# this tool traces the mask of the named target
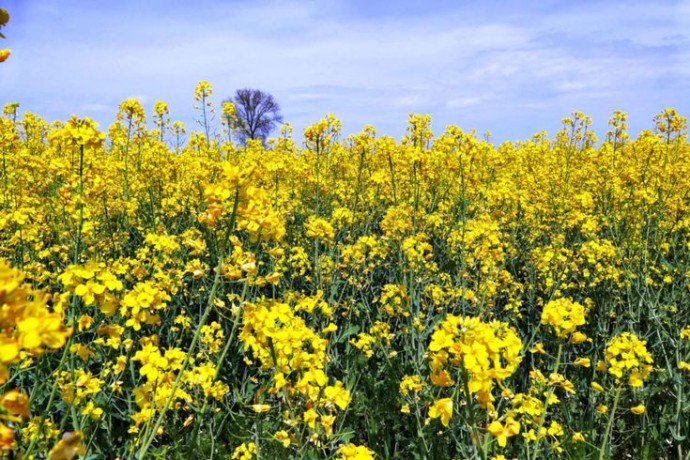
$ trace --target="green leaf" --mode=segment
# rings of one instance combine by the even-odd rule
[[[338,338],[337,343],[341,343],[351,336],[354,335],[359,332],[360,329],[358,325],[352,325],[345,330],[342,335]]]
[[[682,434],[672,426],[671,425],[670,429],[672,437],[677,441],[682,441],[686,439],[688,437],[687,436]]]
[[[0,8],[0,27],[6,25],[9,21],[10,17],[8,11],[4,9]]]

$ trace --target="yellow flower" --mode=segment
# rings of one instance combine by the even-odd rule
[[[5,423],[0,422],[0,449],[4,451],[10,450],[14,441],[14,437],[15,433],[13,429],[4,424]]]
[[[584,306],[578,303],[564,298],[549,301],[544,307],[541,318],[541,323],[551,325],[558,337],[564,338],[575,332],[576,328],[586,323],[585,317],[586,311]]]
[[[271,408],[271,406],[267,404],[255,404],[251,406],[252,410],[257,413],[263,413],[268,412]]]
[[[482,407],[488,408],[494,398],[491,391],[496,383],[500,384],[516,371],[522,359],[522,343],[516,331],[506,323],[498,321],[484,322],[479,317],[461,317],[450,314],[437,325],[431,339],[428,356],[432,383],[438,386],[450,386],[454,383],[446,367],[447,363],[460,364],[467,372],[469,378],[468,387],[470,392],[476,395],[477,400]]]
[[[333,323],[329,323],[327,326],[322,329],[322,333],[325,333],[323,334],[334,332],[338,330],[337,325]]]
[[[522,437],[527,441],[529,442],[533,442],[537,440],[537,436],[535,430],[531,429],[527,431],[522,433]]]
[[[500,421],[494,421],[487,427],[487,431],[496,438],[499,446],[504,447],[506,446],[508,438],[519,434],[520,430],[520,423],[516,421],[512,418],[508,417],[503,425]]]
[[[314,429],[316,426],[316,422],[319,416],[317,412],[312,409],[307,409],[309,410],[305,411],[303,416],[305,423],[307,423],[308,424],[310,428]]]
[[[602,392],[604,391],[604,387],[597,382],[593,381],[592,381],[590,386],[591,386],[592,389],[597,392]]]
[[[564,433],[564,431],[562,427],[558,422],[554,421],[552,421],[548,429],[547,430],[547,434],[551,436],[558,437],[562,436]]]
[[[685,339],[690,340],[690,327],[686,327],[681,330],[680,337],[681,339]]]
[[[342,445],[337,449],[337,453],[341,456],[337,460],[374,460],[374,452],[364,446],[358,446],[354,444],[350,443],[348,444]]]
[[[78,319],[78,325],[79,331],[83,331],[87,329],[92,325],[94,320],[91,316],[87,315],[81,315]]]
[[[343,387],[343,383],[337,380],[335,386],[329,386],[325,387],[324,391],[324,395],[329,401],[333,403],[341,409],[345,409],[351,400],[351,396],[349,391]]]
[[[251,460],[256,452],[256,446],[254,442],[250,442],[248,443],[244,443],[237,447],[233,452],[231,459],[234,460]]]
[[[546,352],[544,348],[543,343],[539,342],[535,344],[530,350],[531,353],[535,354],[539,353],[540,354],[545,354]]]
[[[429,346],[429,351],[435,352],[443,349],[452,347],[454,343],[454,335],[450,332],[444,329],[446,328],[442,328],[435,331],[432,336],[432,341]]]
[[[646,409],[644,405],[643,404],[639,404],[639,405],[632,407],[630,409],[631,412],[636,415],[641,415],[645,413]]]
[[[646,341],[642,341],[634,334],[625,332],[610,341],[605,352],[605,356],[608,373],[614,376],[618,381],[627,376],[629,385],[633,387],[641,387],[647,376],[651,373],[652,369],[653,358],[646,348]]]
[[[570,342],[574,344],[577,344],[590,340],[587,335],[581,332],[577,331],[571,335]]]
[[[283,446],[283,447],[287,448],[290,446],[291,442],[289,435],[286,431],[282,430],[278,431],[274,434],[274,439],[275,439],[280,442]]]
[[[433,419],[441,417],[441,422],[443,426],[448,427],[453,411],[453,400],[450,398],[444,398],[436,401],[434,403],[429,410],[429,417]]]
[[[608,408],[606,405],[600,404],[596,407],[597,412],[598,412],[601,414],[605,414],[608,412]]]
[[[16,389],[14,389],[4,394],[0,402],[0,407],[4,407],[5,410],[11,414],[23,417],[30,417],[29,403],[29,399],[26,394]]]
[[[332,240],[335,236],[335,231],[333,227],[329,222],[322,218],[317,218],[313,216],[310,216],[304,225],[305,233],[307,237],[319,239],[327,242]]]
[[[79,455],[83,455],[85,452],[85,447],[82,441],[83,437],[81,432],[78,431],[74,432],[69,432],[65,433],[60,441],[52,449],[49,454],[49,460],[71,460]]]
[[[88,416],[96,420],[100,419],[103,413],[104,412],[102,408],[96,407],[93,401],[89,401],[85,407],[81,411],[81,415]]]
[[[402,380],[400,384],[399,389],[400,394],[406,396],[412,393],[417,393],[424,389],[424,383],[421,378],[417,375],[405,375]]]
[[[332,428],[335,421],[335,416],[333,415],[322,415],[321,418],[320,422],[322,427],[323,427],[326,437],[331,437],[333,433],[333,432]]]
[[[199,101],[205,100],[209,96],[213,94],[213,89],[211,84],[207,81],[200,81],[195,89],[195,100]]]
[[[0,49],[0,62],[2,62],[6,61],[9,57],[11,53],[9,49]]]
[[[0,337],[0,362],[5,363],[11,363],[15,361],[19,355],[19,346],[13,341],[6,341],[5,337]]]
[[[577,366],[589,368],[591,366],[591,362],[589,358],[577,358],[573,364]]]
[[[75,343],[70,347],[70,351],[80,357],[82,360],[87,361],[93,354],[89,347],[80,343]]]
[[[643,379],[641,373],[636,371],[633,371],[629,377],[628,382],[629,385],[633,387],[638,388],[643,386]]]
[[[571,438],[571,441],[574,442],[585,442],[585,438],[583,434],[580,432],[574,432]]]
[[[680,361],[678,364],[678,368],[681,370],[690,372],[690,364],[684,361]]]
[[[64,129],[66,135],[66,139],[71,145],[82,146],[92,148],[96,148],[102,145],[105,139],[105,134],[100,132],[97,130],[98,124],[89,118],[80,119],[73,115],[65,124]]]

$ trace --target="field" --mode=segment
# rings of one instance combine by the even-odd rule
[[[410,115],[405,138],[378,137],[374,127],[341,139],[339,121],[330,115],[294,138],[289,125],[264,145],[258,140],[241,147],[224,123],[232,108],[212,106],[210,85],[201,85],[196,92],[200,124],[196,133],[170,120],[166,104],[158,102],[148,118],[138,100],[121,103],[117,122],[102,132],[89,118],[50,123],[9,103],[0,118],[0,281],[0,374],[2,401],[0,447],[15,458],[232,459],[265,458],[384,459],[690,458],[690,153],[686,120],[670,108],[650,120],[650,130],[629,139],[625,113],[616,112],[598,140],[585,114],[572,113],[558,133],[498,146],[452,125],[434,136],[429,116]]]

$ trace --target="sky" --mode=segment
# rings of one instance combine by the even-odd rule
[[[208,80],[215,90],[211,100],[218,105],[240,88],[255,88],[271,93],[279,102],[284,120],[292,124],[297,139],[305,127],[332,113],[342,121],[344,135],[359,133],[367,123],[375,126],[379,135],[403,136],[409,113],[431,114],[433,131],[438,135],[450,124],[482,134],[490,130],[494,143],[526,139],[543,130],[553,136],[561,126],[559,121],[577,109],[592,117],[594,128],[603,139],[607,122],[616,108],[628,113],[631,134],[653,127],[652,118],[666,107],[675,107],[683,116],[690,116],[690,1],[512,0],[508,1],[412,0],[258,0],[254,1],[168,0],[0,0],[11,16],[0,47],[12,49],[12,56],[0,66],[0,106],[12,101],[50,121],[73,115],[94,117],[104,131],[115,118],[118,104],[127,98],[138,97],[150,116],[155,100],[168,102],[172,120],[181,120],[192,130],[195,124],[194,89],[200,80]]]

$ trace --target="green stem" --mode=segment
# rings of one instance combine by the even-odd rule
[[[129,152],[131,136],[132,126],[133,122],[131,116],[128,123],[127,139],[124,151],[124,176],[123,191],[124,199],[128,201],[129,195],[129,187],[128,166]]]
[[[419,406],[419,402],[415,400],[415,415],[417,426],[417,435],[419,439],[421,439],[424,449],[425,454],[428,454],[430,449],[424,434],[422,419]]]
[[[83,177],[84,155],[84,145],[80,145],[79,181],[79,186],[78,190],[79,198],[78,206],[79,212],[79,219],[77,229],[76,242],[74,250],[74,257],[73,262],[76,266],[79,262],[79,259],[81,242],[81,238],[84,216],[83,207],[84,209],[83,191]]]
[[[320,214],[320,188],[319,184],[320,174],[320,157],[321,151],[320,144],[320,137],[317,137],[315,144],[315,151],[316,155],[315,162],[315,214],[318,218]]]
[[[600,451],[599,460],[603,460],[606,456],[607,445],[612,428],[615,415],[620,397],[622,390],[622,385],[619,385],[616,390],[613,406],[609,417],[603,440],[601,446],[599,450]]]
[[[224,347],[216,362],[214,379],[217,377],[230,347],[234,342],[234,338],[242,315],[241,311],[238,311],[234,319],[231,331]],[[245,281],[240,301],[243,302],[248,288],[248,282]],[[203,417],[209,404],[207,399],[206,399],[199,413]],[[199,429],[201,429],[201,422],[199,425]],[[196,435],[198,436],[199,432],[197,431]]]
[[[471,436],[473,444],[480,454],[482,460],[486,460],[487,456],[482,444],[475,420],[474,408],[471,394],[469,390],[469,374],[466,369],[462,366],[463,376],[464,390],[471,428],[472,432]]]
[[[358,209],[359,199],[361,187],[361,183],[364,164],[365,157],[366,153],[366,150],[363,146],[360,154],[355,191],[354,203],[352,209],[352,213],[356,214]]]
[[[206,108],[206,92],[204,91],[202,95],[201,105],[202,107],[203,121],[203,125],[205,133],[206,139],[206,144],[207,148],[210,148],[210,138],[209,140],[210,132]]]
[[[390,151],[388,151],[387,154],[388,163],[391,177],[391,183],[394,203],[397,205],[398,202],[396,190],[397,188],[396,184],[394,167],[392,157]]]

